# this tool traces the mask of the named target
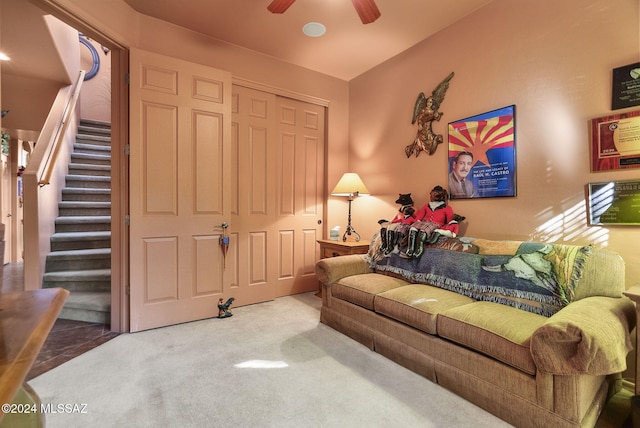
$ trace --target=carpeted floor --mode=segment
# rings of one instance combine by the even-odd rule
[[[66,405],[70,412],[47,413],[47,427],[191,427],[214,426],[251,427],[390,427],[502,427],[510,426],[472,404],[377,354],[343,335],[319,323],[320,300],[311,293],[277,299],[272,302],[233,309],[234,316],[226,319],[213,319],[131,334],[123,334],[92,350],[30,381],[45,405]]]

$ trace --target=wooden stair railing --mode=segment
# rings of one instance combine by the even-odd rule
[[[61,140],[64,138],[72,114],[77,104],[85,74],[85,70],[80,70],[78,78],[71,90],[71,93],[63,110],[56,129],[50,144],[48,144],[48,149],[44,158],[44,164],[39,175],[38,185],[42,186],[50,184],[50,180],[57,156]]]

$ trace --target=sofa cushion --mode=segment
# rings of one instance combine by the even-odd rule
[[[332,296],[366,308],[372,310],[374,309],[374,298],[377,294],[409,284],[405,280],[388,276],[371,273],[367,274],[363,274],[344,277],[332,285],[331,290]]]
[[[629,334],[635,323],[635,311],[633,303],[625,297],[619,298],[611,298],[596,296],[577,300],[548,319],[541,327],[534,332],[531,341],[531,351],[534,360],[541,371],[559,375],[578,375],[582,374],[599,375],[612,374],[626,370],[626,357],[632,346]],[[598,316],[594,317],[595,312]]]
[[[417,284],[410,284],[402,287],[395,288],[377,295],[374,300],[375,311],[430,334],[437,334],[436,320],[438,313],[451,308],[473,302],[472,298],[432,286]]]
[[[536,374],[536,367],[530,351],[530,339],[533,333],[547,321],[546,317],[496,303],[479,301],[440,312],[437,319],[437,327],[438,335],[489,356],[532,375]]]

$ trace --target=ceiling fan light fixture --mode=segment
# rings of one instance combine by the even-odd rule
[[[310,37],[320,37],[326,33],[326,28],[323,24],[316,22],[310,22],[301,27],[304,34]]]

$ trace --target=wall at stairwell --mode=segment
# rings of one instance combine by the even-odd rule
[[[58,141],[56,149],[52,149],[56,144],[58,128],[62,128],[63,119],[72,87],[69,83],[75,83],[80,77],[79,45],[77,32],[53,17],[46,17],[57,52],[69,76],[69,82],[58,82],[58,87],[51,102],[46,104],[47,110],[46,120],[35,129],[39,133],[36,146],[31,155],[23,175],[24,204],[23,208],[24,218],[23,224],[24,234],[24,290],[32,290],[41,288],[46,256],[50,250],[50,239],[55,230],[55,220],[58,214],[58,202],[61,198],[61,190],[64,186],[67,168],[75,139],[79,117],[77,109],[73,110],[66,121],[67,127],[66,134]],[[48,184],[44,186],[37,185],[42,178],[46,178],[45,165],[50,157],[51,171]],[[26,99],[35,105],[38,99],[37,94],[31,94],[32,98]],[[25,93],[19,95],[24,97]]]
[[[105,122],[111,122],[111,56],[109,51],[105,52],[101,44],[93,40],[89,39],[89,41],[94,48],[99,62],[99,68],[97,73],[94,77],[84,81],[81,94],[80,107],[80,118],[87,119]],[[91,52],[83,45],[80,51],[81,57],[81,68],[88,72],[93,67],[93,58]]]

